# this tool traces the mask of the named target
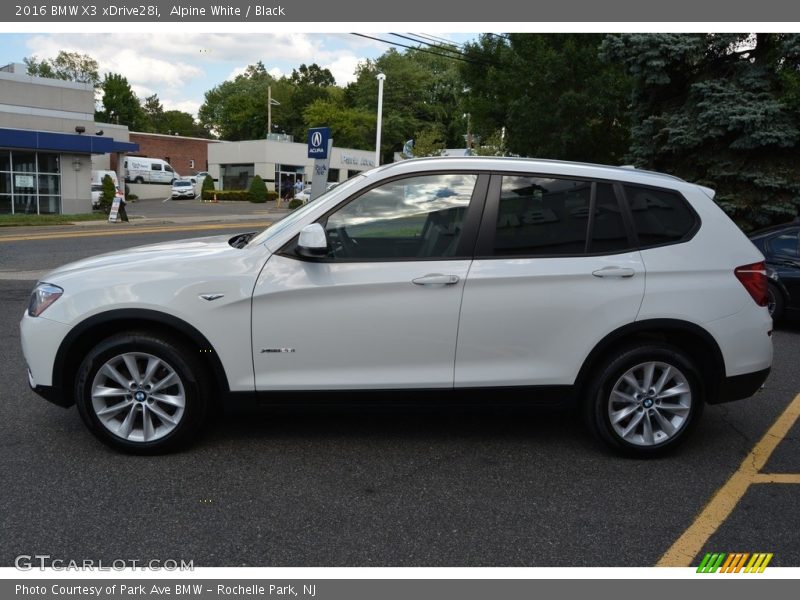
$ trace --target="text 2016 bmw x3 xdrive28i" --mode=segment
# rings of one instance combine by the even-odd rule
[[[425,399],[479,398],[495,404],[523,396],[533,403],[578,403],[591,430],[612,448],[648,456],[677,445],[688,435],[705,405],[750,397],[767,378],[773,356],[763,256],[712,200],[713,191],[666,175],[621,168],[550,161],[474,157],[409,160],[358,175],[260,233],[198,239],[139,247],[76,262],[49,273],[37,285],[21,324],[23,349],[33,389],[63,407],[74,403],[91,431],[111,446],[139,453],[163,451],[189,440],[219,405],[252,404],[302,396],[285,392],[324,392],[319,400],[351,395],[363,400],[392,389],[406,400],[413,390],[426,390]]]

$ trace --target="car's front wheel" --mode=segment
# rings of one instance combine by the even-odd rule
[[[629,346],[601,366],[589,386],[585,407],[585,417],[590,430],[602,441],[611,447],[630,455],[645,457],[658,455],[674,448],[684,440],[701,415],[704,403],[703,388],[693,363],[685,353],[670,346]]]
[[[198,359],[180,343],[145,332],[125,332],[104,340],[90,351],[80,366],[75,387],[76,401],[81,417],[95,436],[108,445],[131,453],[154,454],[172,450],[190,441],[204,423],[209,410],[210,387],[204,376],[204,370]]]

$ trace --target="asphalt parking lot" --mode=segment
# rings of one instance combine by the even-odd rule
[[[96,441],[84,428],[74,408],[66,410],[50,405],[28,390],[17,325],[34,281],[18,278],[0,279],[3,300],[0,315],[0,446],[0,464],[6,481],[0,492],[0,566],[11,566],[18,554],[46,554],[65,559],[185,559],[206,566],[653,566],[667,555],[697,565],[704,552],[773,552],[772,566],[800,566],[800,517],[796,509],[800,496],[800,425],[788,410],[799,406],[800,325],[786,325],[775,332],[775,364],[765,389],[752,399],[708,408],[693,436],[677,453],[659,460],[631,460],[612,455],[592,441],[572,414],[401,411],[274,414],[221,418],[204,438],[185,452],[161,457],[134,457],[116,453]],[[191,234],[188,230],[129,236],[0,242],[0,252],[30,271],[47,268],[65,258]],[[789,426],[784,433],[768,435],[772,450],[760,442],[776,421]],[[721,495],[732,508],[728,513],[713,510]],[[751,466],[764,459],[757,471],[741,474],[742,461]],[[742,483],[730,497],[724,494],[732,479]]]

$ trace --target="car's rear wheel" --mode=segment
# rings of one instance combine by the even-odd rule
[[[82,418],[94,435],[106,444],[128,452],[143,454],[154,454],[172,450],[186,443],[196,436],[208,413],[210,387],[205,378],[203,367],[187,348],[176,342],[145,332],[129,332],[113,336],[103,341],[90,351],[79,368],[75,390],[77,406]]]
[[[780,321],[783,316],[785,304],[785,301],[782,293],[778,287],[769,281],[768,286],[768,296],[767,307],[772,318],[776,322]]]
[[[134,183],[139,184],[143,184],[144,182],[144,181],[143,177],[139,176],[134,179]]]
[[[675,448],[683,442],[701,415],[704,403],[703,388],[696,370],[688,356],[678,349],[666,346],[647,346],[629,346],[602,365],[590,385],[585,407],[586,421],[594,435],[614,449],[630,455],[645,457],[658,455]]]

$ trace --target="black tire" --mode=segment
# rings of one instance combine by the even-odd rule
[[[785,301],[783,294],[777,285],[771,282],[768,282],[768,306],[770,314],[774,322],[778,322],[784,317]]]
[[[143,184],[144,182],[144,181],[143,177],[139,176],[135,178],[134,183],[139,184]]]
[[[135,454],[160,454],[178,449],[196,438],[207,421],[211,403],[211,386],[205,373],[205,367],[190,349],[177,342],[152,333],[131,331],[117,334],[102,341],[90,350],[78,369],[74,392],[79,414],[92,433],[104,443],[116,449]],[[154,382],[172,371],[178,382],[165,387],[158,392],[146,392],[143,399],[132,396],[138,391],[132,389],[129,396],[122,396],[124,388],[99,370],[110,363],[125,380],[133,379],[123,360],[123,356],[134,357],[143,380],[151,356],[157,358],[152,364],[160,364],[151,377]],[[92,389],[99,381],[104,381],[106,389],[114,387],[113,400],[100,398],[93,400]],[[134,429],[127,438],[121,437],[123,415],[133,414]],[[124,401],[128,407],[106,416],[106,425],[98,415],[104,401],[110,403],[106,407],[112,411]],[[184,404],[179,409],[170,404],[161,404],[161,398],[182,398]],[[175,423],[153,415],[156,409]],[[144,425],[145,412],[149,415],[150,428]],[[136,439],[137,426],[141,426],[142,439]],[[111,431],[118,426],[119,432]]]
[[[671,346],[647,344],[622,348],[598,368],[588,386],[583,406],[585,422],[595,437],[613,450],[631,456],[643,458],[660,456],[678,447],[688,436],[701,416],[705,402],[705,392],[696,367],[685,353]],[[653,383],[648,391],[632,393],[634,388],[622,379],[632,369],[641,368],[633,373],[635,380],[640,373],[644,382],[644,369],[647,364],[654,364]],[[666,373],[668,378],[663,389],[688,389],[688,395],[684,393],[662,401],[653,391],[658,375]],[[623,409],[634,410],[616,424],[612,426],[611,413],[623,414]],[[611,394],[615,387],[618,392],[624,389],[632,401],[622,399],[617,393]],[[626,439],[616,427],[623,430],[633,424],[630,435]],[[688,410],[680,409],[681,414],[674,408],[667,408],[688,402]],[[668,432],[668,426],[662,427],[659,418],[668,421],[674,432]],[[645,420],[651,427],[647,436]],[[663,366],[670,366],[668,373]]]

